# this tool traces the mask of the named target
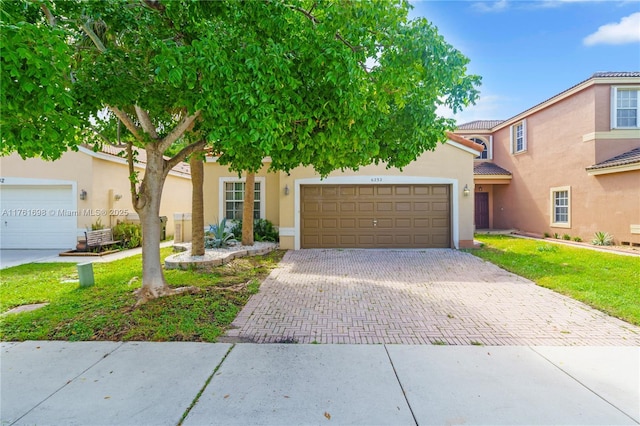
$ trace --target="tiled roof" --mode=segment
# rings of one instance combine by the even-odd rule
[[[461,124],[457,128],[457,130],[489,130],[494,127],[503,122],[505,120],[477,120],[470,122]]]
[[[493,163],[484,161],[482,162],[478,162],[474,163],[474,175],[499,175],[512,176],[511,172],[508,171]]]
[[[597,72],[592,75],[592,78],[623,78],[636,77],[640,77],[640,72]]]
[[[585,169],[588,170],[593,170],[626,165],[631,164],[640,163],[640,147],[638,147],[629,151],[596,164]]]
[[[122,158],[126,160],[126,153],[125,155],[126,148],[114,146],[108,144],[104,144],[100,147],[99,152],[116,157]],[[184,162],[180,162],[171,170],[174,172],[186,176],[191,176],[189,163]],[[136,159],[136,163],[142,164],[146,164],[146,152],[142,149],[134,148],[137,152]],[[87,145],[86,148],[93,150],[93,147]],[[165,157],[166,160],[170,157]]]

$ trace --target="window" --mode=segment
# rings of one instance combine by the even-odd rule
[[[481,154],[476,157],[476,159],[490,159],[491,157],[489,151],[489,144],[482,139],[475,137],[469,139],[474,142],[483,146],[484,146],[484,149]]]
[[[551,226],[557,227],[570,228],[570,187],[558,187],[556,188],[551,188]]]
[[[612,90],[612,115],[611,119],[612,123],[612,128],[636,128],[640,127],[639,122],[639,106],[638,99],[640,90],[637,88],[626,88],[614,87]]]
[[[229,220],[242,220],[243,212],[245,189],[246,185],[243,179],[225,178],[221,178],[220,183],[220,216]],[[265,209],[264,206],[264,177],[256,177],[254,188],[254,211],[253,215],[255,219],[264,218]]]
[[[510,137],[511,153],[514,154],[526,151],[527,149],[526,119],[522,121],[515,124],[510,127]]]

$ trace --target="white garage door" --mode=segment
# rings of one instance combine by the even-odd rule
[[[0,231],[0,248],[5,249],[74,249],[76,244],[77,222],[75,196],[72,185],[10,185],[2,184],[0,188],[0,208],[2,213]]]

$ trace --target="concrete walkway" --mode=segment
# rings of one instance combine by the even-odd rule
[[[342,425],[431,425],[480,424],[631,425],[640,423],[640,347],[501,347],[402,345],[321,345],[101,342],[24,342],[1,344],[0,422],[4,425],[177,425],[184,416],[184,425],[288,425],[311,424]]]
[[[252,297],[233,323],[234,328],[227,333],[227,341],[266,343],[373,343],[380,344],[493,345],[539,346],[543,345],[640,346],[640,328],[607,315],[575,300],[538,286],[530,281],[501,269],[470,254],[454,250],[309,250],[289,251],[280,264],[261,285],[259,293]]]
[[[142,247],[120,251],[99,256],[60,256],[59,253],[65,251],[52,249],[42,250],[26,250],[0,249],[0,269],[3,269],[29,263],[83,263],[88,262],[103,263],[137,255],[142,253]],[[160,243],[160,248],[173,246],[173,241],[165,241]]]

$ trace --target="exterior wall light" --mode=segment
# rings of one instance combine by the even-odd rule
[[[463,190],[463,194],[465,197],[470,195],[470,190],[467,184],[465,184],[465,186]]]
[[[80,191],[79,198],[82,200],[86,200],[87,198],[87,191],[83,189]]]
[[[287,196],[289,195],[290,191],[288,185],[286,184],[284,188],[284,195]]]
[[[114,197],[115,201],[119,201],[122,197],[122,195],[120,194],[115,194]]]

